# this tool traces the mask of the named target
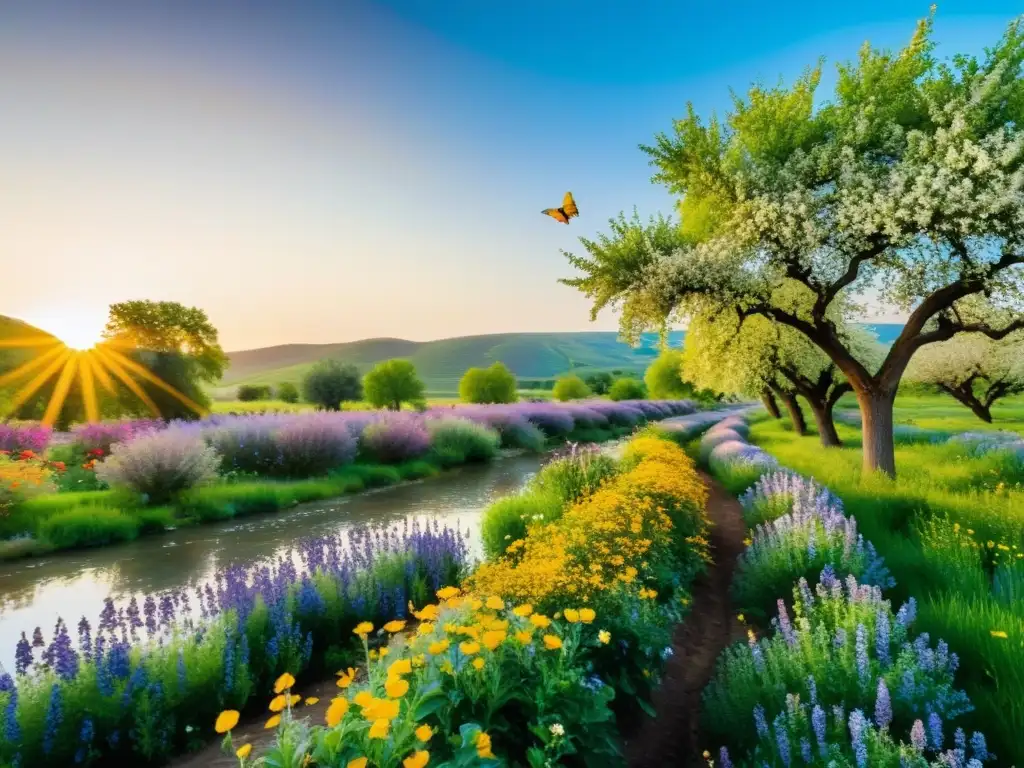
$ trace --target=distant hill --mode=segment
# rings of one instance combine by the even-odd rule
[[[556,377],[571,371],[583,374],[597,370],[619,370],[641,373],[658,354],[657,334],[646,334],[636,349],[618,340],[616,332],[573,332],[568,333],[514,333],[459,337],[426,342],[389,338],[370,339],[336,344],[292,344],[229,353],[230,365],[216,394],[226,397],[240,384],[277,384],[287,381],[298,383],[309,368],[319,359],[330,358],[354,364],[362,371],[385,359],[404,358],[412,361],[432,394],[456,393],[459,379],[467,369],[502,361],[520,379],[540,379]],[[903,326],[899,324],[866,324],[885,346],[891,344]],[[682,346],[686,332],[674,330],[669,337],[670,346]]]

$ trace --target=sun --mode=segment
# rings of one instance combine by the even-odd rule
[[[103,312],[75,311],[58,311],[26,319],[26,321],[43,331],[54,336],[67,347],[76,351],[84,351],[92,349],[103,340],[103,333],[106,323],[106,316]]]

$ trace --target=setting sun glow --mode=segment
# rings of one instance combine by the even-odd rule
[[[56,313],[25,319],[30,323],[44,331],[51,334],[72,350],[83,351],[91,349],[101,342],[106,320],[106,313],[74,312]]]

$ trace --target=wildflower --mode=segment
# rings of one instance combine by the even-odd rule
[[[333,728],[339,724],[349,709],[349,701],[343,697],[338,697],[333,699],[326,712],[325,719],[328,726]]]
[[[993,638],[1004,639],[1008,638],[1007,632],[1000,630],[990,630],[990,634]]]
[[[520,643],[524,645],[529,644],[532,640],[532,636],[530,632],[526,631],[520,631],[515,634],[515,639]]]
[[[745,622],[745,618],[744,614],[740,613],[737,617],[740,622],[743,623]]]
[[[432,621],[437,619],[438,615],[438,606],[434,604],[430,604],[423,607],[419,612],[413,611],[413,615],[418,619],[422,621]]]
[[[221,734],[229,732],[238,724],[240,715],[238,711],[232,710],[221,711],[215,723],[215,729],[216,733]]]
[[[485,602],[485,606],[489,609],[499,611],[505,609],[505,603],[500,597],[494,596],[489,596]]]
[[[759,736],[766,736],[768,733],[768,728],[765,711],[761,704],[756,704],[754,710],[755,727]]]
[[[728,751],[726,747],[721,747],[719,755],[720,768],[734,768],[730,758]]]
[[[513,614],[520,618],[524,618],[529,616],[534,611],[532,605],[528,604],[525,604],[518,606],[513,609]]]
[[[819,748],[819,752],[822,758],[827,757],[828,749],[826,731],[826,715],[824,709],[819,705],[814,705],[812,710],[811,721],[812,725]]]
[[[368,760],[366,757],[360,757],[352,760],[347,764],[346,768],[366,768]]]
[[[611,635],[609,631],[603,629],[598,632],[598,638],[600,643],[607,645],[611,639]]]
[[[275,712],[279,712],[283,710],[286,703],[286,699],[284,695],[277,695],[271,702],[269,706],[270,711]]]
[[[787,767],[791,765],[791,756],[789,738],[785,723],[785,715],[779,714],[776,718],[773,724],[775,734],[776,742],[781,760]]]
[[[913,724],[910,732],[911,744],[914,749],[918,752],[923,752],[926,746],[925,732],[923,722],[918,718]]]
[[[569,608],[570,609],[565,609],[564,614],[565,620],[570,623],[578,623],[580,620],[580,615],[578,610]]]
[[[395,719],[398,715],[400,710],[400,706],[399,702],[394,700],[373,698],[367,705],[363,706],[363,715],[365,719],[375,721],[383,719],[389,721]]]
[[[881,729],[887,728],[891,722],[893,716],[890,695],[884,678],[880,676],[877,688],[874,719],[877,726]]]
[[[377,739],[382,740],[387,738],[390,728],[390,720],[382,718],[374,721],[369,731],[368,735],[370,739]]]
[[[319,697],[307,697],[304,703],[307,706],[313,706],[319,702]]]
[[[475,744],[479,758],[493,758],[494,756],[491,749],[492,745],[490,736],[486,732],[482,731],[477,736]]]
[[[396,699],[400,698],[406,694],[410,688],[408,681],[398,677],[394,677],[387,680],[385,684],[385,691],[390,698]]]
[[[445,587],[437,591],[437,597],[441,600],[449,600],[457,596],[461,592],[460,588],[452,586]]]
[[[415,752],[410,756],[405,758],[402,764],[404,768],[423,768],[429,763],[429,752],[425,750],[420,750]]]
[[[279,714],[273,716],[267,720],[264,726],[264,729],[272,729],[277,727],[280,723],[282,718]]]
[[[405,627],[407,623],[403,620],[394,620],[384,624],[383,629],[387,632],[393,634],[402,631]]]
[[[548,634],[543,637],[544,646],[549,650],[556,650],[562,648],[562,642],[561,638],[555,635]]]
[[[424,724],[418,727],[415,731],[416,738],[421,741],[426,742],[430,740],[433,735],[433,731],[429,725]]]
[[[485,665],[485,662],[483,658],[478,657],[473,661],[472,666],[478,671],[483,669]]]
[[[398,659],[389,666],[388,671],[389,677],[394,677],[411,673],[412,669],[411,661],[408,659]]]
[[[372,623],[364,621],[360,623],[353,629],[353,633],[365,640],[366,637],[374,628]]]
[[[583,608],[579,610],[580,621],[585,624],[591,624],[596,618],[596,612],[590,608]]]
[[[345,672],[341,672],[339,678],[336,683],[339,688],[344,689],[348,688],[353,682],[356,672],[354,668],[350,668]]]
[[[437,655],[446,651],[450,647],[450,642],[446,637],[445,639],[431,643],[428,647],[428,652],[432,655]]]
[[[276,694],[280,694],[295,685],[295,679],[290,673],[284,673],[275,681],[274,691]]]
[[[549,618],[541,614],[534,614],[530,616],[531,625],[541,629],[547,628],[551,622]]]
[[[928,723],[928,732],[930,744],[933,750],[940,750],[944,742],[944,736],[942,730],[942,719],[935,711],[929,714]]]
[[[248,743],[243,745],[236,750],[236,756],[241,760],[245,760],[250,754],[252,750],[252,743]]]
[[[480,644],[476,642],[465,641],[459,644],[459,649],[463,654],[468,656],[476,654],[480,651]]]
[[[368,707],[374,700],[373,696],[368,690],[364,690],[355,695],[353,702],[363,708]]]

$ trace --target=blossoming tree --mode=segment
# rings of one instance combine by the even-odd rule
[[[607,242],[595,241],[611,258],[576,259],[585,276],[571,282],[602,305],[622,300],[624,332],[663,322],[698,296],[735,308],[744,317],[762,316],[800,332],[833,360],[854,389],[862,414],[864,469],[895,474],[892,406],[900,380],[913,355],[923,347],[970,331],[998,339],[1024,327],[1024,190],[1024,79],[1024,16],[980,59],[964,55],[943,63],[934,58],[930,18],[921,22],[907,47],[895,54],[865,46],[856,62],[840,65],[834,98],[815,106],[821,67],[810,70],[791,87],[753,87],[746,98],[737,98],[726,120],[702,121],[691,106],[670,135],[659,135],[653,147],[644,147],[657,171],[655,178],[681,197],[682,229],[675,238],[652,238],[643,226],[622,238],[614,228]],[[879,366],[869,366],[843,338],[829,311],[836,301],[862,296],[873,288],[883,300],[908,312],[906,324]],[[1012,312],[1003,325],[972,314],[965,300],[980,293]],[[779,296],[801,291],[810,311],[799,314]]]
[[[996,401],[1007,396],[1024,392],[1024,335],[1018,333],[997,341],[982,334],[961,334],[948,341],[928,346],[916,355],[908,369],[907,377],[917,382],[934,385],[967,407],[980,419],[988,423],[992,422],[991,407]]]

